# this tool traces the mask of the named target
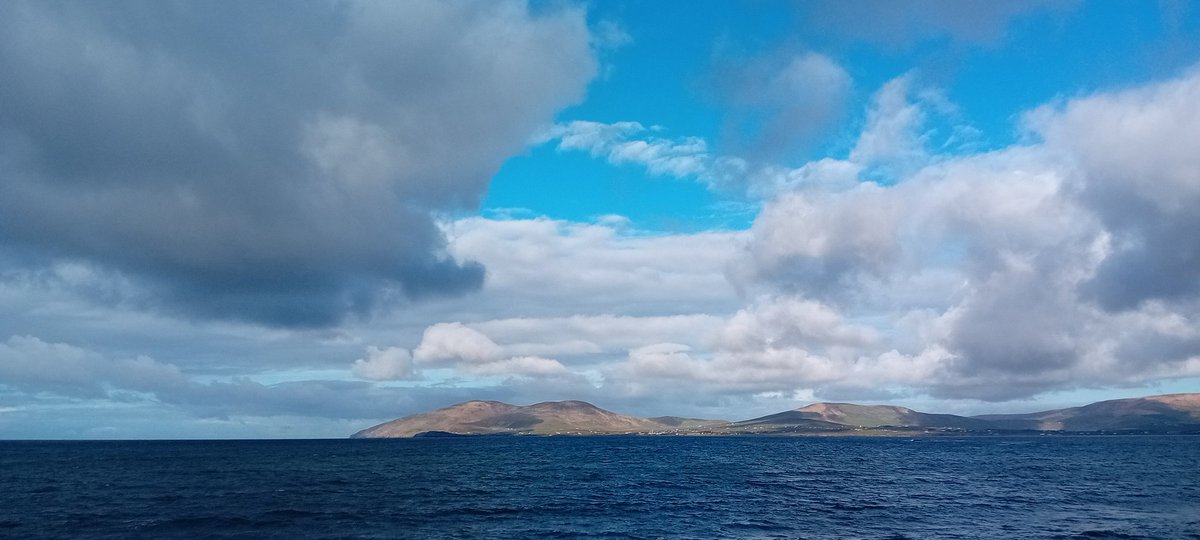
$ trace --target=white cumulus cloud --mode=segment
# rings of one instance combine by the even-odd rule
[[[354,375],[360,378],[370,380],[401,380],[414,378],[416,374],[412,357],[408,350],[396,347],[381,348],[370,346],[366,348],[366,356],[354,362],[351,369]]]

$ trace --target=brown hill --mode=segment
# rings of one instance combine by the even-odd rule
[[[1200,433],[1200,394],[1172,394],[1140,398],[1105,401],[1079,407],[1024,414],[988,415],[973,417],[924,413],[903,407],[841,403],[816,403],[797,409],[737,422],[728,422],[667,416],[646,418],[617,414],[580,401],[545,402],[527,406],[519,406],[493,401],[473,401],[384,423],[353,434],[357,438],[409,437],[425,433],[480,434],[786,434],[852,433],[871,434],[921,431],[934,432],[989,433],[1021,431]]]
[[[929,414],[898,406],[864,405],[845,403],[815,403],[801,408],[731,424],[730,429],[743,429],[756,432],[773,430],[780,431],[840,431],[889,427],[899,427],[944,428],[969,430],[986,428],[986,422],[964,417],[946,414]]]
[[[987,421],[993,428],[1056,431],[1109,431],[1200,432],[1200,393],[1174,394],[1104,401],[1073,408],[1051,410],[1025,414],[987,415],[974,418]]]
[[[735,434],[788,433],[817,432],[828,432],[847,431],[853,429],[851,426],[830,422],[815,418],[811,415],[797,410],[793,410],[742,421],[733,422],[719,428],[720,432]]]
[[[361,431],[351,436],[355,438],[383,438],[408,437],[429,432],[441,432],[457,434],[593,434],[632,433],[654,433],[666,431],[673,428],[648,419],[617,414],[580,401],[545,402],[527,406],[519,406],[493,401],[470,401],[449,407],[388,422]]]
[[[729,424],[729,421],[680,417],[676,416],[661,416],[657,417],[652,417],[647,419],[659,424],[672,428],[691,429],[701,429],[714,427]]]

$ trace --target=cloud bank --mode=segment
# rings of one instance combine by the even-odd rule
[[[649,343],[630,348],[624,360],[605,368],[607,388],[634,396],[653,393],[665,383],[699,384],[709,393],[736,395],[798,392],[849,399],[919,394],[948,399],[1013,400],[1064,389],[1145,384],[1157,380],[1200,375],[1200,266],[1195,207],[1200,203],[1199,167],[1200,71],[1192,70],[1177,78],[1122,91],[1096,93],[1046,105],[1023,115],[1024,143],[986,153],[941,153],[925,124],[931,116],[954,113],[952,105],[903,76],[883,86],[872,102],[865,129],[844,160],[829,158],[794,169],[771,168],[770,189],[741,252],[732,258],[725,273],[747,299],[748,306],[730,317],[712,339]],[[706,154],[686,176],[702,180],[729,171]],[[756,172],[741,181],[750,185],[765,178]]]
[[[596,70],[583,11],[571,8],[530,11],[522,1],[475,3],[452,1],[396,3],[315,2],[292,6],[230,2],[179,5],[128,1],[120,4],[9,2],[0,7],[0,162],[0,247],[14,264],[45,265],[55,261],[77,261],[130,275],[144,294],[134,301],[189,317],[245,320],[282,326],[328,326],[351,314],[366,314],[382,303],[478,290],[485,276],[482,265],[450,256],[433,214],[475,207],[498,166],[559,109],[579,99]]]
[[[468,399],[587,399],[628,413],[721,415],[795,407],[795,400],[934,399],[962,403],[1032,399],[1075,388],[1129,388],[1200,376],[1200,180],[1200,71],[1128,88],[1058,98],[1018,117],[1019,143],[980,152],[953,102],[913,73],[880,84],[863,105],[861,129],[829,156],[800,164],[784,159],[832,125],[855,92],[861,67],[810,51],[763,57],[732,70],[722,94],[726,132],[694,137],[648,123],[555,118],[600,70],[596,61],[633,39],[616,22],[588,28],[582,10],[517,2],[309,3],[282,11],[270,4],[7,3],[0,6],[0,306],[0,427],[62,425],[142,414],[194,423],[323,422],[338,436],[376,421]],[[545,217],[491,219],[472,215],[497,167],[533,141],[660,177],[694,180],[758,214],[749,230],[677,234],[642,230],[620,215],[575,222]],[[1009,21],[1050,8],[1039,2],[934,14],[918,1],[919,18],[876,5],[877,39],[901,47],[941,40],[986,47],[1002,40]],[[864,14],[860,4],[828,11],[830,32],[844,32],[836,17]],[[420,300],[419,309],[387,309]]]

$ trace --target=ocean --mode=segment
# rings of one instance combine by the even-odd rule
[[[525,437],[515,436],[373,440],[0,442],[0,537],[11,538],[485,538],[508,539],[563,538],[698,539],[721,538],[855,539],[1200,538],[1200,436],[1065,436],[942,438],[768,437]]]

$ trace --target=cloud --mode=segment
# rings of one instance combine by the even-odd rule
[[[1098,94],[1040,108],[1027,115],[1027,125],[1043,138],[1045,146],[1070,157],[1080,169],[1071,188],[1077,191],[1079,202],[1097,215],[1112,236],[1112,251],[1086,286],[1086,293],[1110,310],[1133,309],[1147,301],[1190,301],[1200,297],[1200,232],[1200,180],[1196,179],[1200,164],[1196,126],[1200,124],[1200,70],[1193,69],[1178,79],[1119,92]]]
[[[617,49],[628,46],[634,43],[634,39],[619,22],[607,19],[602,20],[595,24],[592,33],[592,38],[593,46],[599,49]]]
[[[939,89],[921,84],[917,73],[910,72],[889,81],[873,94],[867,109],[863,128],[846,160],[858,166],[863,177],[890,183],[912,174],[924,166],[946,158],[974,153],[979,145],[981,131],[960,121],[958,108]]]
[[[178,96],[217,96],[186,74],[209,73],[207,80],[268,131],[285,124],[296,130],[261,134],[240,120],[147,102],[171,134],[189,134],[202,151],[208,132],[247,141],[305,174],[262,181],[233,165],[249,156],[211,141],[229,160],[183,159],[196,178],[131,176],[128,156],[167,144],[135,130],[115,130],[136,142],[96,140],[91,146],[127,153],[88,163],[97,177],[67,175],[88,145],[66,148],[59,163],[45,157],[51,137],[34,138],[49,111],[1,107],[0,290],[0,326],[15,335],[0,344],[0,408],[7,417],[60,419],[58,406],[169,411],[172,419],[327,418],[331,424],[389,418],[476,397],[524,401],[581,398],[629,412],[739,411],[790,407],[796,399],[876,399],[903,396],[1002,401],[1085,387],[1129,387],[1200,374],[1200,300],[1195,282],[1197,163],[1189,141],[1197,123],[1198,72],[1134,88],[1062,99],[1026,114],[1022,143],[983,154],[942,143],[928,125],[954,109],[910,74],[886,84],[874,95],[858,145],[843,159],[825,158],[794,167],[717,154],[706,140],[634,122],[566,122],[541,133],[544,142],[650,172],[747,190],[763,208],[749,231],[660,234],[639,230],[618,215],[581,223],[550,219],[431,218],[434,212],[470,206],[481,191],[465,176],[438,176],[509,154],[552,116],[555,107],[536,105],[490,150],[435,127],[429,141],[412,142],[396,111],[427,98],[433,112],[454,96],[388,98],[359,86],[343,108],[325,107],[332,83],[314,84],[312,95],[277,104],[243,95],[253,77],[198,66],[216,52],[129,38],[137,28],[114,30],[104,17],[66,17],[82,7],[12,4],[3,29],[70,26],[128,53],[126,68],[183,66]],[[468,298],[433,283],[428,290],[352,263],[367,249],[382,268],[399,261],[436,261],[453,277],[484,265],[488,280]],[[450,24],[550,29],[580,19],[577,11],[528,13],[503,3],[494,22],[454,15],[467,8],[452,3],[391,8],[421,11],[431,30]],[[37,73],[0,87],[1,103],[33,102],[37,77],[78,79],[95,92],[79,103],[103,101],[127,116],[135,112],[97,83],[129,86],[117,79],[64,75],[57,52]],[[252,321],[285,324],[278,314],[294,309],[297,325],[336,320],[414,295],[425,299],[420,310],[383,310],[335,329],[260,328]],[[359,36],[353,3],[342,19],[311,21],[334,36]],[[251,319],[252,323],[197,324],[153,315],[157,308],[195,316]],[[128,192],[144,203],[137,212],[119,204],[101,221],[87,206],[122,200]],[[164,264],[169,253],[215,265],[211,275]],[[189,218],[189,207],[219,200],[229,206],[207,221]],[[172,237],[187,231],[189,242],[148,242],[144,255],[129,248],[150,233]],[[303,231],[268,226],[299,209]],[[5,49],[0,70],[36,68]],[[397,55],[377,62],[406,61],[432,71],[431,59]],[[462,150],[465,160],[441,170],[437,156]],[[412,219],[420,240],[385,215]],[[59,240],[95,238],[95,252]],[[5,47],[37,36],[2,33]],[[236,246],[213,246],[223,226]],[[250,254],[237,266],[227,256],[233,247]],[[364,380],[324,380],[329,369]],[[406,151],[410,144],[432,145],[433,154]],[[108,109],[73,105],[71,111],[99,114]],[[68,50],[81,38],[53,41]],[[150,62],[147,43],[163,50]],[[341,50],[317,40],[316,51]],[[287,61],[263,56],[261,66]]]
[[[426,329],[420,343],[413,351],[413,358],[420,364],[433,366],[450,365],[463,372],[478,375],[515,375],[533,377],[563,376],[569,374],[566,368],[557,360],[527,355],[510,356],[484,333],[457,322],[435,324]]]
[[[414,350],[414,358],[420,363],[433,363],[449,361],[459,361],[470,364],[482,364],[496,361],[502,354],[500,347],[484,334],[460,323],[439,323],[431,326],[426,329],[420,343]]]
[[[828,306],[814,301],[788,297],[762,299],[746,309],[741,310],[730,319],[722,331],[719,345],[722,350],[733,351],[757,350],[764,346],[776,348],[801,347],[812,349],[816,347],[839,347],[862,348],[879,340],[872,328],[848,323],[841,315]]]
[[[1040,108],[1026,120],[1041,141],[985,154],[937,157],[899,178],[894,185],[865,184],[835,193],[804,191],[785,193],[768,202],[756,221],[744,256],[731,275],[747,290],[762,290],[825,303],[837,312],[872,319],[882,339],[855,348],[860,359],[851,364],[796,364],[796,368],[830,375],[826,384],[847,388],[868,381],[945,397],[1007,400],[1071,387],[1142,384],[1153,379],[1196,375],[1200,345],[1194,337],[1165,329],[1198,316],[1196,261],[1190,259],[1197,224],[1193,212],[1182,210],[1198,202],[1196,177],[1186,172],[1198,166],[1185,134],[1197,121],[1198,76],[1194,71],[1176,79],[1121,92],[1099,93]],[[906,364],[924,377],[915,380],[887,367]]]
[[[488,363],[472,365],[467,368],[469,372],[481,375],[521,375],[535,377],[561,376],[568,374],[567,369],[557,360],[534,356],[519,356]]]
[[[636,164],[644,166],[650,174],[678,177],[702,177],[707,173],[713,159],[708,152],[707,144],[704,140],[694,137],[671,139],[654,135],[656,128],[648,128],[637,122],[620,122],[609,124],[587,121],[573,121],[566,124],[556,125],[535,137],[535,144],[558,140],[557,148],[564,151],[571,150],[586,151],[594,157],[602,157],[614,165]],[[640,139],[635,136],[647,137]]]
[[[805,194],[784,196],[771,203],[759,217],[747,260],[749,280],[789,294],[823,300],[842,310],[885,317],[887,328],[907,317],[922,318],[928,309],[936,313],[941,332],[930,332],[903,355],[917,357],[945,350],[934,377],[914,384],[949,396],[962,390],[954,387],[987,372],[993,385],[969,390],[976,397],[991,397],[981,391],[1033,393],[1046,389],[1029,377],[1076,363],[1085,336],[1078,333],[1086,325],[1073,294],[1074,285],[1094,259],[1098,231],[1091,220],[1059,192],[1063,178],[1041,154],[1017,150],[930,165],[898,185],[885,187],[868,183],[848,192],[824,196]],[[861,349],[864,356],[880,358],[890,347]],[[867,375],[846,370],[846,377]]]
[[[1036,109],[1024,116],[1025,143],[986,153],[971,153],[968,126],[957,126],[944,144],[926,124],[934,117],[955,121],[956,107],[935,89],[918,86],[912,74],[888,82],[872,98],[863,132],[846,160],[826,158],[797,167],[757,166],[733,156],[712,156],[703,144],[660,138],[661,131],[636,124],[579,124],[556,135],[570,148],[586,149],[615,163],[610,150],[634,140],[680,149],[700,168],[686,174],[714,185],[744,184],[766,202],[725,272],[744,297],[760,298],[722,324],[705,325],[694,335],[629,342],[625,361],[601,366],[606,388],[631,398],[649,396],[666,381],[689,381],[717,394],[815,392],[849,397],[918,392],[941,398],[1011,400],[1082,386],[1134,385],[1197,374],[1200,341],[1176,325],[1200,316],[1193,244],[1197,187],[1192,171],[1200,167],[1187,144],[1197,117],[1197,73],[1192,71],[1177,79],[1126,90],[1078,97]],[[834,334],[856,337],[835,345],[827,341]]]
[[[790,391],[839,381],[854,373],[868,371],[866,364],[874,361],[860,356],[880,342],[876,330],[849,321],[828,305],[791,296],[761,297],[725,321],[710,349],[698,349],[679,343],[655,343],[630,350],[627,359],[607,370],[606,383],[615,390],[633,395],[642,395],[655,391],[667,380],[699,384],[699,393],[732,394]],[[696,387],[688,386],[690,392],[696,392]]]
[[[478,260],[489,268],[487,287],[469,301],[459,300],[454,306],[472,314],[486,307],[491,318],[532,318],[568,316],[578,314],[619,314],[631,316],[646,316],[733,311],[739,299],[722,273],[726,264],[736,253],[745,233],[724,231],[666,235],[615,228],[609,225],[570,222],[543,218],[524,220],[492,220],[481,218],[466,218],[447,224],[447,236],[451,239],[450,252],[457,257]]]
[[[818,160],[808,162],[796,168],[766,165],[751,173],[745,181],[749,196],[762,200],[769,200],[781,194],[805,191],[816,192],[835,192],[848,190],[858,186],[861,182],[860,178],[864,170],[862,165],[848,160],[829,158],[823,158]]]
[[[515,391],[507,381],[491,374],[486,381],[464,370],[456,373],[458,394],[418,391],[422,387],[433,387],[447,373],[414,363],[413,376],[396,379],[405,369],[381,359],[419,345],[423,329],[438,321],[460,321],[484,333],[503,348],[502,360],[526,355],[554,359],[575,370],[593,369],[593,364],[624,355],[626,349],[663,339],[684,339],[720,322],[721,317],[707,314],[733,312],[740,301],[721,273],[726,262],[735,252],[742,233],[654,235],[617,223],[606,225],[547,220],[503,221],[469,218],[448,227],[464,241],[460,258],[480,260],[489,266],[490,280],[483,290],[468,297],[430,299],[419,308],[382,313],[367,321],[354,321],[336,329],[301,331],[236,323],[200,324],[160,316],[120,302],[96,304],[96,296],[122,298],[123,279],[86,264],[59,262],[46,269],[4,269],[0,292],[0,326],[17,335],[36,335],[48,343],[63,342],[87,347],[103,358],[124,359],[151,354],[162,364],[178,366],[198,381],[227,381],[248,376],[254,385],[269,386],[281,380],[299,382],[327,378],[418,381],[400,385],[413,388],[413,404],[396,405],[395,414],[423,409],[421,402],[449,404],[451,395],[470,400],[472,387],[481,395],[503,396]],[[581,385],[566,386],[542,377],[542,387],[529,386],[522,395],[537,402],[539,388],[558,388],[562,397],[583,396]],[[384,379],[385,372],[363,371],[370,366],[396,368]],[[367,345],[377,346],[382,354],[374,356]],[[229,404],[223,411],[236,410],[239,405]]]
[[[640,165],[650,174],[697,180],[717,192],[743,193],[756,200],[768,200],[777,195],[798,191],[821,192],[842,191],[855,187],[865,178],[890,182],[911,174],[926,164],[955,155],[967,155],[978,146],[979,130],[959,122],[957,107],[937,89],[919,84],[917,74],[909,73],[891,80],[872,95],[862,131],[845,159],[825,157],[792,168],[753,154],[714,154],[704,139],[692,136],[668,137],[660,126],[646,127],[636,122],[603,123],[588,121],[575,121],[555,125],[534,137],[533,144],[545,144],[556,140],[559,151],[584,151],[615,165]],[[812,118],[789,118],[773,112],[766,115],[782,123],[779,130],[795,134],[820,127]],[[817,107],[832,119],[831,103],[799,105],[792,103],[794,108]],[[934,119],[948,123],[949,133],[928,125]],[[812,111],[792,111],[796,115],[817,115]],[[846,93],[835,84],[827,92]],[[934,149],[948,154],[933,154]]]
[[[978,154],[959,144],[970,126],[957,126],[944,145],[926,124],[933,117],[955,120],[956,110],[936,89],[918,86],[914,74],[884,84],[871,101],[864,130],[846,160],[827,158],[796,167],[756,166],[732,156],[711,156],[705,144],[661,137],[662,130],[635,124],[564,123],[556,134],[562,148],[585,150],[616,163],[613,150],[636,140],[678,151],[700,167],[663,173],[692,176],[715,185],[730,179],[756,190],[765,202],[751,230],[732,243],[725,274],[750,303],[735,314],[696,324],[696,332],[666,333],[661,340],[638,332],[623,342],[584,334],[559,318],[510,319],[472,324],[489,332],[517,332],[528,351],[556,355],[563,351],[604,374],[602,389],[633,400],[649,399],[669,381],[690,383],[713,395],[738,396],[802,392],[847,398],[924,394],[945,399],[1012,400],[1078,387],[1135,385],[1198,374],[1200,342],[1179,325],[1198,316],[1189,244],[1196,185],[1188,171],[1197,168],[1186,133],[1195,120],[1195,73],[1129,90],[1083,96],[1037,109],[1025,115],[1026,143]],[[615,240],[634,250],[615,255],[645,264],[640,246],[604,227],[572,229],[537,221],[517,224],[470,223],[489,233],[463,245],[471,254],[475,248],[533,241],[533,245],[581,245],[574,236]],[[1141,291],[1132,305],[1113,303],[1094,290],[1118,263],[1147,277],[1103,292]],[[533,269],[535,260],[556,260],[573,250],[535,250],[519,261],[506,249],[496,267]],[[589,296],[587,283],[621,282],[616,276],[562,287],[563,296]],[[579,269],[606,268],[598,260],[563,264],[561,275],[580,278]],[[512,282],[530,285],[561,273],[538,267],[537,275]],[[644,287],[646,280],[629,279],[630,288]],[[673,247],[680,237],[655,239]],[[625,347],[624,359],[614,357],[617,347]]]
[[[828,57],[814,52],[804,52],[775,58],[732,62],[716,76],[731,107],[725,131],[736,151],[727,155],[714,154],[704,139],[693,136],[671,137],[659,126],[648,126],[632,121],[609,123],[578,120],[552,126],[536,136],[532,143],[541,144],[555,141],[559,151],[583,151],[616,165],[640,165],[653,175],[695,179],[717,190],[749,191],[755,195],[762,194],[762,185],[796,180],[796,173],[771,164],[772,160],[809,142],[829,126],[842,112],[852,82],[848,73]]]
[[[851,190],[837,193],[815,192],[795,192],[784,194],[768,203],[755,220],[746,256],[734,263],[732,276],[745,286],[745,282],[764,279],[781,288],[814,297],[832,296],[852,288],[861,276],[890,272],[899,260],[900,222],[904,213],[887,189],[871,183],[864,183]]]
[[[190,317],[245,320],[283,326],[330,326],[350,314],[367,315],[384,303],[477,290],[485,274],[480,264],[450,256],[432,213],[475,206],[502,160],[521,150],[529,136],[558,110],[579,99],[596,70],[583,11],[574,8],[531,11],[522,2],[421,2],[401,4],[313,2],[282,13],[265,6],[229,3],[170,6],[158,3],[114,5],[12,2],[0,8],[0,113],[0,248],[35,266],[70,260],[127,275],[140,293],[132,302]]]
[[[736,153],[757,162],[787,158],[789,153],[804,149],[828,129],[843,114],[853,81],[845,69],[827,56],[810,51],[795,53],[775,54],[757,58],[735,58],[724,60],[714,76],[716,86],[721,89],[723,101],[729,105],[723,130],[723,141]]]
[[[866,124],[849,156],[849,160],[866,166],[882,164],[910,165],[926,160],[926,154],[920,131],[925,120],[925,110],[920,104],[909,101],[910,88],[912,83],[911,76],[903,76],[890,81],[873,95],[867,114]]]
[[[370,345],[366,351],[366,356],[355,361],[351,368],[353,374],[360,378],[370,380],[401,380],[414,378],[416,374],[414,368],[412,356],[406,349],[391,347],[381,349]]]
[[[601,367],[613,358],[623,356],[628,349],[645,346],[673,337],[704,343],[717,340],[716,332],[726,323],[722,317],[704,314],[662,316],[577,315],[568,317],[495,319],[470,323],[454,322],[437,323],[427,327],[411,355],[416,367],[423,369],[449,367],[465,375],[541,377],[554,377],[577,380],[583,372]],[[369,347],[368,358],[356,361],[353,368],[357,374],[378,356],[392,351]],[[395,354],[405,361],[409,358],[403,349],[396,349]],[[566,365],[556,357],[565,357],[569,360]]]
[[[31,336],[10,336],[6,342],[0,342],[0,384],[32,393],[49,391],[68,396],[86,398],[108,396],[111,387],[130,391],[147,392],[180,386],[187,380],[175,366],[161,364],[144,357],[119,360],[113,360],[88,350],[62,343],[48,343]]]
[[[613,165],[638,165],[653,175],[696,180],[716,191],[743,192],[759,200],[793,188],[821,188],[856,184],[862,166],[846,160],[825,159],[805,164],[795,169],[764,162],[752,162],[744,157],[729,155],[714,155],[705,140],[694,136],[666,137],[658,127],[648,128],[636,122],[618,122],[609,124],[580,120],[552,126],[535,137],[533,144],[544,144],[555,141],[559,151],[584,151]],[[838,175],[815,174],[818,170],[822,173],[837,171]]]
[[[582,356],[603,353],[623,354],[629,349],[666,340],[695,341],[699,338],[714,335],[724,323],[724,317],[708,314],[684,314],[664,316],[633,316],[601,314],[597,315],[575,315],[567,317],[498,319],[477,322],[471,325],[505,342],[504,349],[512,354],[541,354],[559,356]]]
[[[431,402],[451,403],[484,393],[504,394],[501,390],[386,388],[363,382],[327,380],[310,380],[265,384],[243,378],[226,378],[203,381],[182,371],[178,366],[145,357],[114,359],[100,353],[68,344],[47,342],[33,336],[13,336],[0,344],[0,386],[21,391],[27,403],[52,402],[56,395],[94,407],[96,403],[165,406],[183,411],[195,417],[222,418],[233,416],[300,416],[339,419],[379,419],[419,410]]]

